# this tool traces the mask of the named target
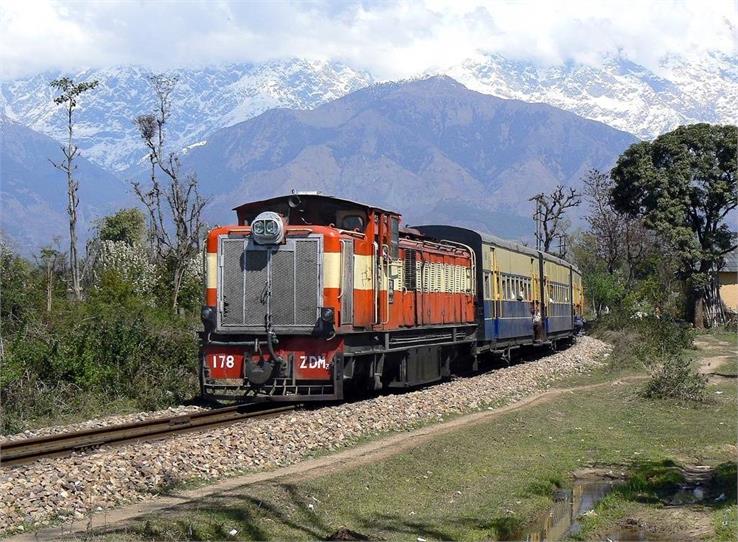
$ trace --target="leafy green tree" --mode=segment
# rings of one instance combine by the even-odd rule
[[[146,225],[146,218],[141,210],[134,208],[120,210],[113,214],[102,219],[99,226],[99,237],[101,241],[123,242],[129,245],[141,244],[145,241]]]
[[[737,127],[703,124],[680,127],[659,137],[652,142],[641,142],[633,145],[622,154],[611,174],[615,182],[612,192],[612,200],[616,209],[632,216],[642,217],[647,228],[654,230],[665,240],[681,264],[680,277],[685,280],[690,292],[689,315],[697,328],[720,321],[724,318],[717,290],[715,272],[725,254],[735,248],[735,236],[726,222],[727,215],[738,206],[736,191],[736,172]]]

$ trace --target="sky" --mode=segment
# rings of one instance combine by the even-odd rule
[[[257,62],[294,57],[339,61],[370,72],[379,79],[401,78],[450,66],[481,54],[498,53],[512,59],[530,60],[543,65],[572,61],[597,65],[605,56],[620,55],[658,72],[658,60],[667,55],[698,57],[712,50],[738,57],[738,2],[734,0],[703,0],[599,1],[595,0],[489,1],[442,0],[379,2],[322,1],[270,2],[100,0],[93,2],[42,0],[0,0],[0,80],[24,77],[50,69],[71,70],[133,64],[160,70],[182,67],[198,67],[236,62]]]

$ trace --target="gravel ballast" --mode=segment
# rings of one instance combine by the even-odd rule
[[[581,336],[573,347],[540,359],[472,377],[459,379],[404,394],[380,396],[372,399],[313,410],[291,412],[276,418],[250,420],[198,433],[192,433],[157,442],[132,444],[114,448],[102,448],[93,452],[0,469],[0,532],[43,526],[56,519],[82,519],[85,515],[124,504],[151,498],[165,487],[190,480],[211,480],[257,470],[269,469],[297,462],[311,455],[347,446],[364,437],[395,431],[402,431],[459,414],[510,403],[548,388],[557,380],[588,371],[600,363],[612,348],[600,340]]]
[[[71,424],[51,426],[21,432],[10,435],[0,435],[0,440],[15,441],[32,438],[49,436],[58,434],[103,428],[118,425],[144,421],[159,418],[163,418],[196,413],[209,409],[194,405],[176,406],[162,410],[139,412],[127,414],[113,415],[101,418],[97,418]]]

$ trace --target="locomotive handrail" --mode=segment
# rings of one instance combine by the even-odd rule
[[[386,310],[385,309],[386,320],[382,320],[379,325],[385,325],[389,323],[390,317],[389,287],[389,264],[386,259],[384,255],[385,254],[384,249],[386,248],[389,254],[389,246],[383,243],[382,248],[382,260],[383,264],[382,269],[385,263],[387,266],[387,270],[385,274],[387,278],[386,300],[385,304]],[[380,298],[381,296],[381,283],[380,285]]]
[[[476,296],[476,255],[472,248],[465,244],[458,242],[448,240],[444,240],[444,242],[458,246],[462,247],[468,251],[470,255],[471,265],[470,292],[472,296]]]
[[[349,235],[360,239],[364,239],[366,238],[366,234],[364,233],[351,230],[347,230],[339,228],[334,228],[340,232],[340,233]]]
[[[378,245],[376,241],[373,244],[372,264],[373,286],[372,290],[373,292],[374,316],[373,324],[378,326],[379,322],[379,308],[377,279],[378,269],[377,265],[378,261]]]
[[[339,280],[339,291],[337,299],[341,299],[343,295],[344,283],[344,244],[342,241],[340,244],[341,247],[340,252],[339,263],[340,267]],[[343,318],[343,315],[340,316]]]

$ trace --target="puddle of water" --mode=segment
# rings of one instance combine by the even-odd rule
[[[612,542],[645,542],[649,539],[644,530],[638,527],[619,527],[617,530],[607,534],[603,539]]]
[[[601,480],[577,480],[571,490],[558,490],[555,496],[555,502],[547,514],[539,520],[521,536],[515,538],[532,542],[554,542],[562,539],[567,536],[577,534],[581,528],[578,518],[583,515],[593,510],[597,503],[609,493],[618,482]],[[639,540],[630,538],[618,538],[612,540]]]

